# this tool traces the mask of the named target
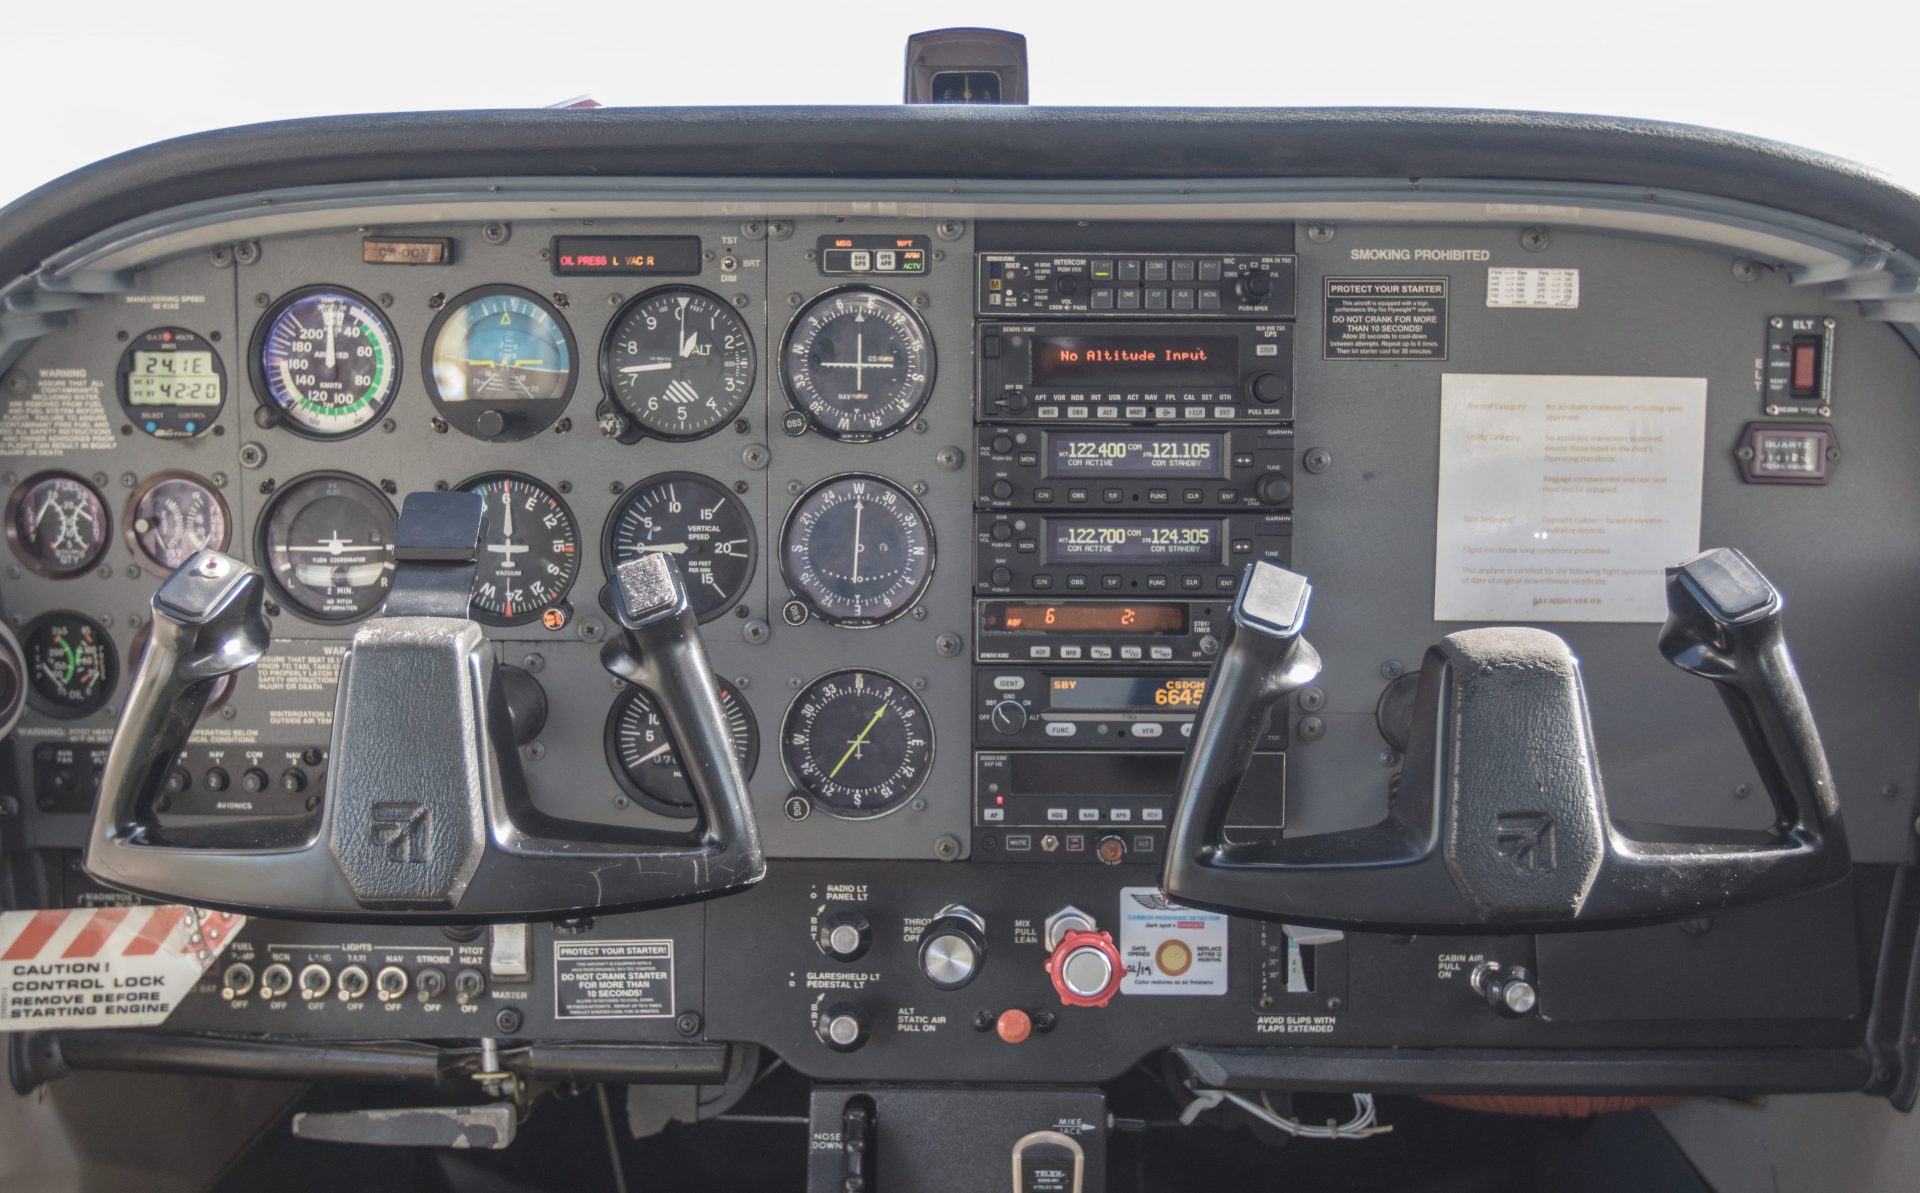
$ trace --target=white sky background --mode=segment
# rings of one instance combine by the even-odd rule
[[[0,137],[0,203],[95,159],[175,135],[272,119],[353,112],[545,106],[586,92],[609,106],[899,102],[906,34],[954,24],[1006,27],[1027,35],[1037,105],[1370,105],[1514,108],[1666,119],[1749,132],[1854,159],[1920,191],[1920,137],[1911,118],[1920,100],[1908,56],[1920,40],[1920,5],[1911,0],[1665,0],[1537,0],[1514,3],[1432,0],[1201,0],[1077,2],[794,0],[778,5],[751,0],[385,0],[0,0],[0,40],[15,114]]]

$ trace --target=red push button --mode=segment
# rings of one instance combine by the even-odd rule
[[[1032,1034],[1032,1021],[1027,1012],[1017,1009],[1009,1009],[999,1015],[995,1024],[995,1030],[1000,1039],[1008,1044],[1017,1044],[1026,1040]]]

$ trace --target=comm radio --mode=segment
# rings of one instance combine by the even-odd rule
[[[1293,332],[1291,323],[1147,323],[1061,321],[1013,324],[983,323],[977,328],[978,411],[981,421],[1010,422],[1216,426],[1281,423],[1293,419]]]

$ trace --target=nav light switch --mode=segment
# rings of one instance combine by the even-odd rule
[[[496,924],[489,929],[490,941],[488,964],[489,975],[496,981],[527,981],[531,979],[530,958],[530,927],[526,924]]]

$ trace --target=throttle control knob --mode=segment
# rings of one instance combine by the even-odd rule
[[[1125,971],[1119,951],[1108,932],[1068,931],[1063,936],[1044,965],[1064,1006],[1105,1006],[1118,991]]]

